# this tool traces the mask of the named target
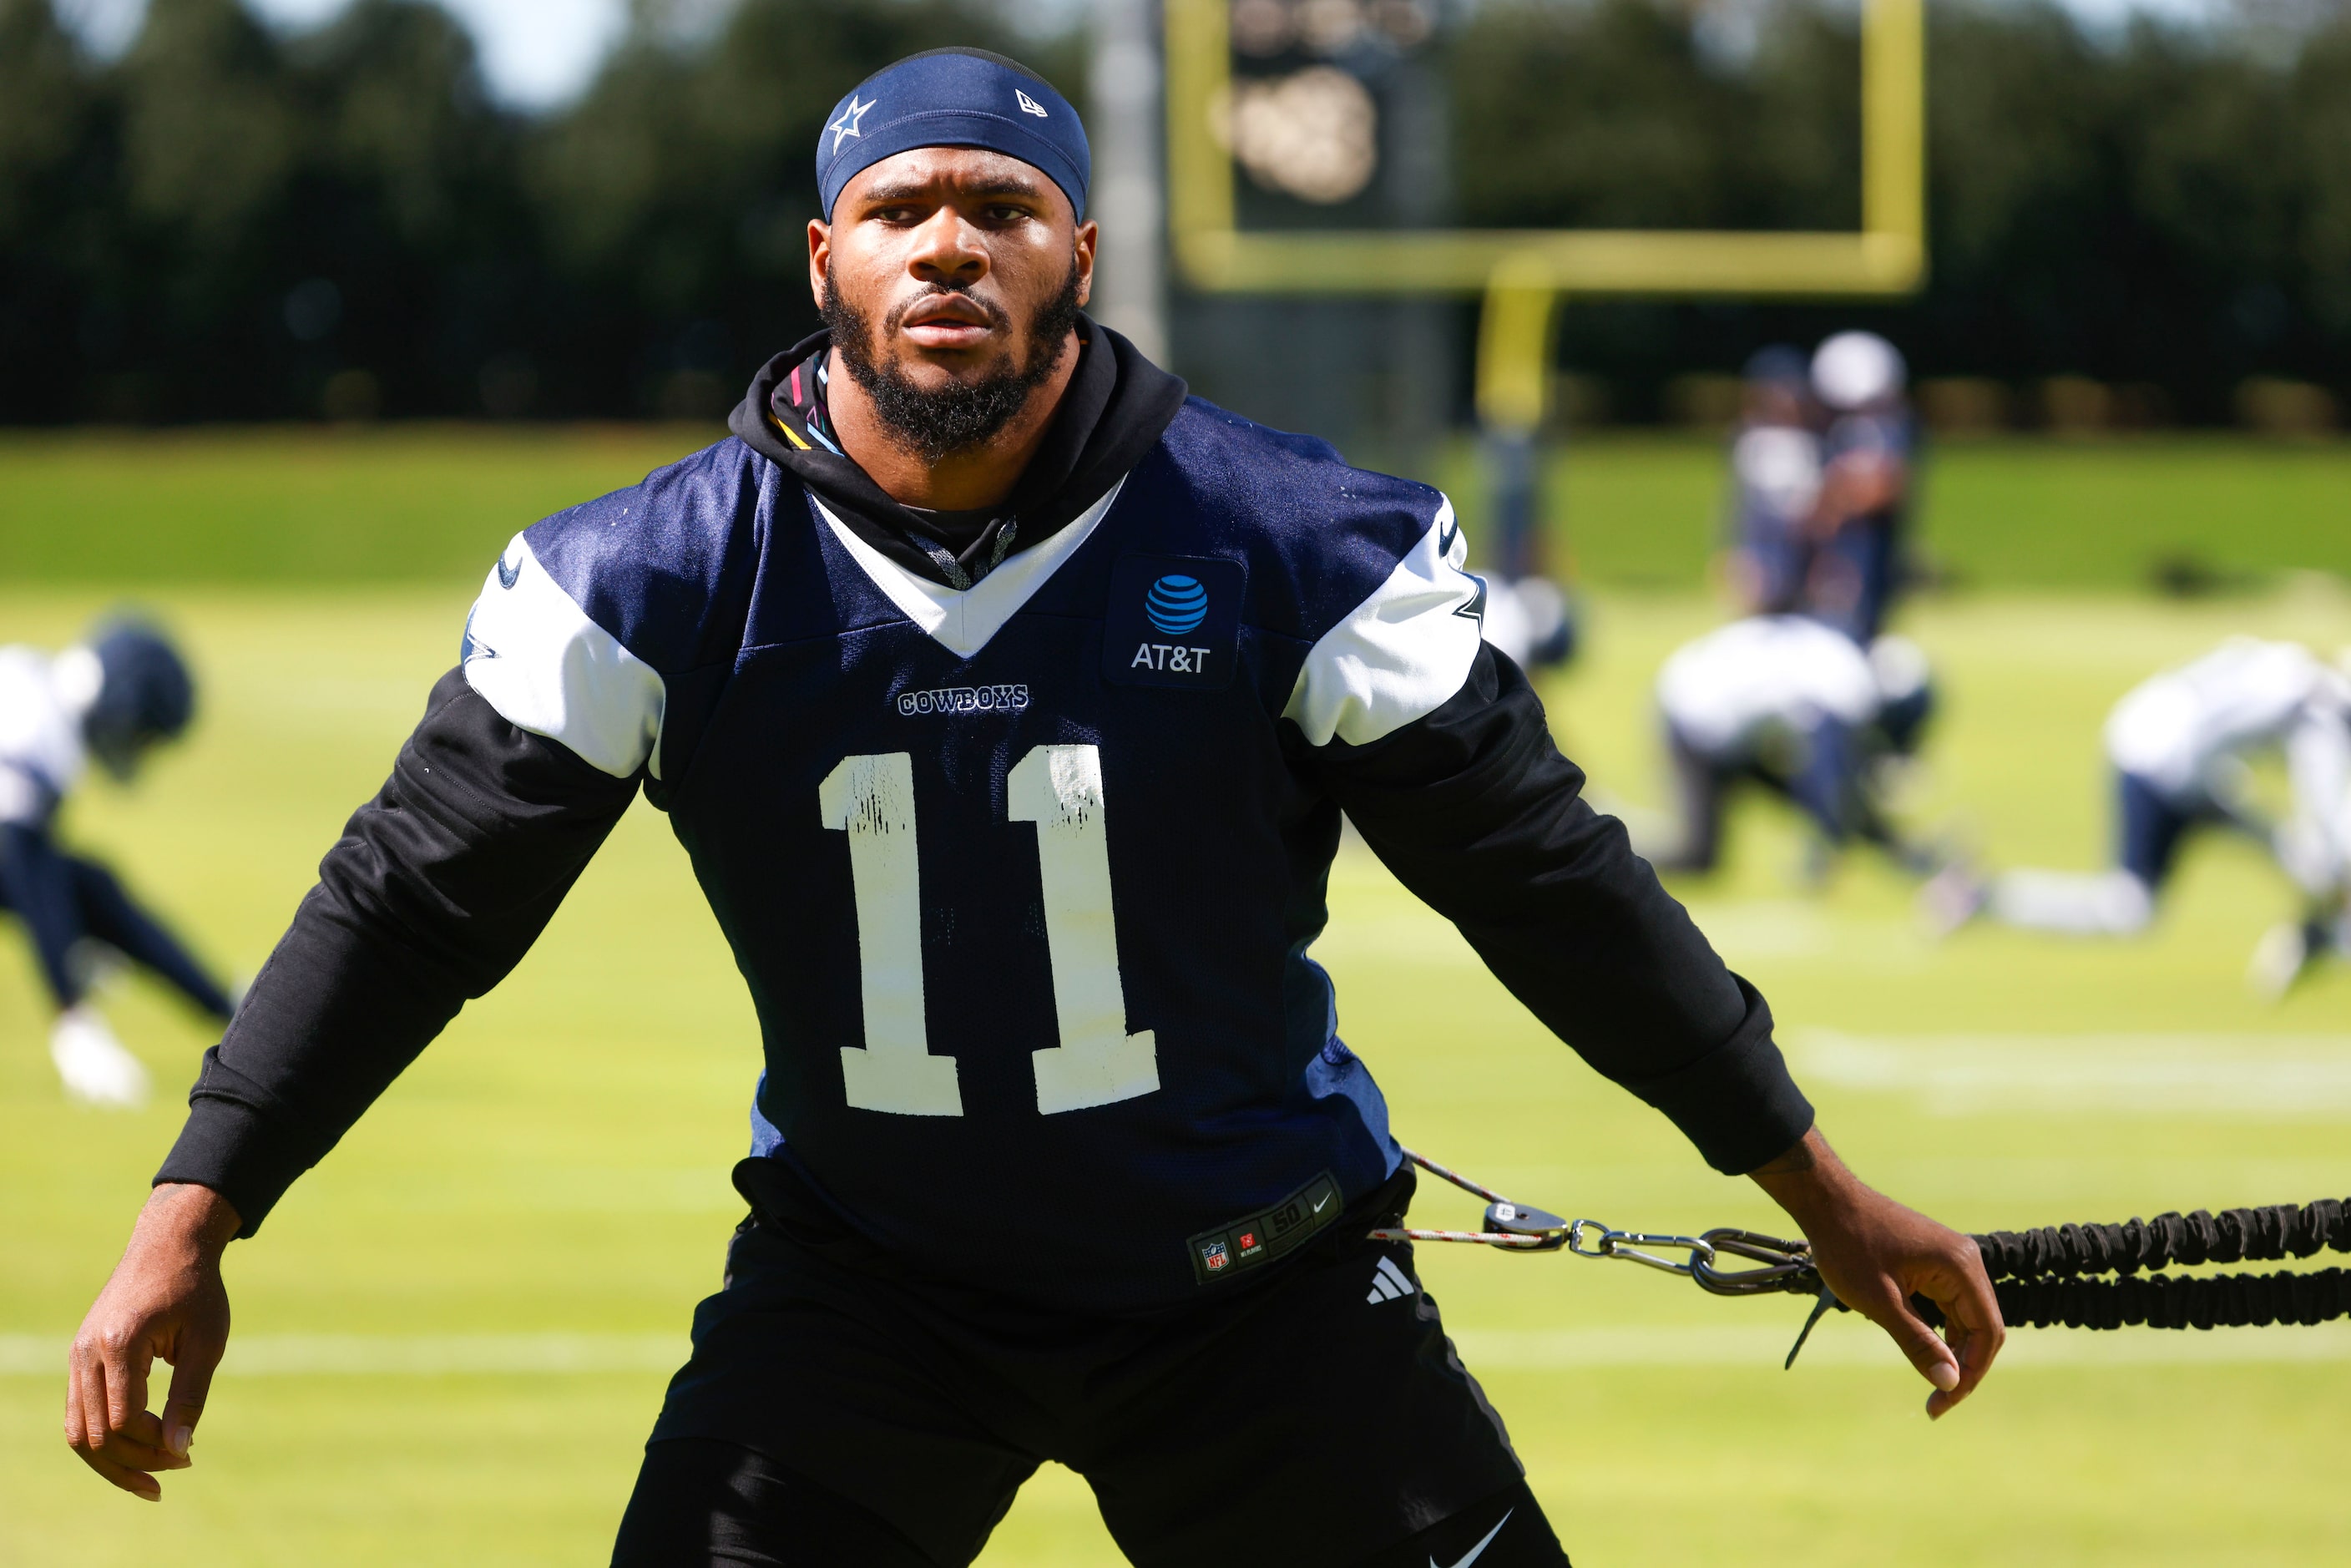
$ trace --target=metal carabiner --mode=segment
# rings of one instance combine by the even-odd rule
[[[1711,1266],[1716,1249],[1708,1239],[1665,1234],[1618,1230],[1589,1218],[1578,1218],[1567,1228],[1567,1249],[1581,1257],[1615,1259],[1633,1261],[1667,1272],[1696,1278],[1698,1268]],[[1686,1250],[1691,1255],[1687,1262],[1674,1262],[1640,1249],[1652,1247]],[[1595,1245],[1585,1246],[1586,1229],[1600,1232]]]
[[[1511,1251],[1567,1250],[1581,1258],[1622,1260],[1689,1278],[1710,1294],[1737,1297],[1780,1293],[1815,1295],[1817,1300],[1783,1364],[1790,1367],[1823,1314],[1844,1306],[1823,1282],[1809,1243],[1733,1228],[1717,1228],[1697,1237],[1618,1230],[1588,1218],[1571,1220],[1516,1202],[1406,1148],[1405,1157],[1434,1176],[1487,1200],[1483,1231],[1470,1232],[1383,1227],[1368,1233],[1375,1240],[1476,1242]],[[1683,1251],[1688,1260],[1677,1263],[1645,1248]],[[1723,1259],[1740,1259],[1758,1267],[1729,1269],[1719,1266]]]
[[[1704,1261],[1692,1266],[1691,1276],[1701,1288],[1716,1295],[1742,1296],[1783,1292],[1811,1294],[1820,1290],[1819,1275],[1807,1241],[1788,1239],[1731,1228],[1719,1228],[1704,1234],[1712,1249]],[[1715,1267],[1718,1255],[1741,1258],[1763,1265],[1756,1269],[1725,1270]]]

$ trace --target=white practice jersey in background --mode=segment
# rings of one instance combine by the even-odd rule
[[[1809,517],[1819,497],[1824,470],[1820,439],[1807,429],[1778,425],[1759,425],[1741,432],[1732,446],[1730,464],[1743,510],[1759,511],[1791,523]]]
[[[2294,818],[2279,833],[2280,856],[2297,881],[2314,888],[2334,884],[2351,860],[2351,681],[2300,644],[2237,638],[2186,666],[2157,675],[2132,690],[2116,705],[2105,728],[2109,760],[2187,808],[2208,795],[2227,795],[2231,773],[2249,752],[2278,747],[2285,757],[2294,795]]]
[[[1686,744],[1703,754],[1724,756],[1743,750],[1768,727],[1809,729],[1825,716],[1857,725],[1875,716],[1882,701],[1869,658],[1850,638],[1818,622],[1800,616],[1764,616],[1733,622],[1682,647],[1667,660],[1657,679],[1658,707]]]
[[[2293,749],[2295,736],[2306,733],[2321,744],[2342,741],[2351,693],[2343,676],[2299,644],[2236,638],[2188,665],[2154,676],[2128,693],[2113,710],[2104,731],[2108,756],[2116,768],[2138,776],[2167,795],[2184,800],[2208,789],[2226,759],[2274,745]]]
[[[26,645],[0,646],[0,822],[43,824],[79,778],[86,760],[78,719],[93,690],[78,700],[67,690],[83,672],[65,655],[57,659]],[[79,657],[94,664],[85,652]]]

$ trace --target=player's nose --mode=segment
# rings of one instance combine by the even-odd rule
[[[908,258],[909,272],[925,282],[953,281],[967,285],[987,275],[990,260],[979,229],[967,221],[952,203],[944,203],[914,231]]]

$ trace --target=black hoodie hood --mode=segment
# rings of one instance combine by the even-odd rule
[[[892,499],[858,465],[839,451],[820,412],[821,402],[810,384],[831,346],[829,331],[819,332],[764,363],[728,421],[732,434],[797,477],[860,538],[904,568],[946,587],[967,590],[1001,559],[1049,538],[1095,503],[1155,444],[1188,395],[1184,382],[1150,362],[1123,337],[1083,318],[1081,360],[1044,439],[1010,494],[974,535],[943,538],[935,522]]]

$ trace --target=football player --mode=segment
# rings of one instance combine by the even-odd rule
[[[1810,818],[1823,858],[1855,841],[1876,845],[1913,875],[1933,870],[1929,852],[1906,841],[1886,819],[1881,800],[1884,763],[1916,752],[1933,706],[1933,691],[1924,654],[1905,638],[1881,637],[1865,653],[1844,634],[1804,616],[1754,617],[1722,627],[1675,652],[1660,671],[1656,695],[1675,777],[1680,827],[1677,842],[1650,858],[1661,870],[1704,873],[1719,864],[1724,809],[1732,790],[1750,783],[1790,800]]]
[[[1879,635],[1902,581],[1915,430],[1905,395],[1907,367],[1898,350],[1884,338],[1863,330],[1833,335],[1820,345],[1811,363],[1811,386],[1831,417],[1823,442],[1820,487],[1807,532],[1811,546],[1802,603],[1806,612],[1866,646]]]
[[[99,625],[86,641],[52,656],[25,645],[0,648],[0,907],[15,914],[26,930],[57,1013],[51,1032],[51,1056],[68,1095],[83,1103],[108,1107],[134,1107],[145,1098],[149,1080],[143,1065],[120,1042],[89,997],[93,974],[116,955],[148,969],[215,1019],[226,1021],[234,1009],[230,998],[155,916],[137,904],[105,865],[61,847],[55,833],[56,816],[92,759],[117,779],[131,780],[152,748],[183,734],[193,716],[193,685],[186,666],[170,642],[153,627],[125,618]]]
[[[1407,884],[1460,925],[1491,968],[1588,1060],[1671,1116],[1719,1170],[1750,1173],[1796,1217],[1840,1296],[1889,1330],[1946,1408],[1978,1385],[2003,1331],[1972,1244],[1859,1184],[1831,1153],[1778,1052],[1763,999],[1724,967],[1555,751],[1528,682],[1481,642],[1460,527],[1442,497],[1208,405],[1084,314],[1095,247],[1083,130],[1060,93],[1002,57],[949,49],[912,57],[860,83],[827,117],[809,270],[828,329],[764,365],[720,444],[517,535],[485,581],[453,669],[375,801],[360,810],[194,1091],[191,1119],[76,1351],[68,1428],[94,1469],[144,1496],[186,1456],[228,1316],[217,1262],[459,1009],[511,968],[640,789],[668,812],[754,994],[767,1049],[737,1183],[749,1207],[654,1427],[613,1561],[631,1565],[774,1562],[873,1568],[967,1563],[1043,1459],[1085,1475],[1121,1547],[1138,1564],[1557,1564],[1564,1560],[1495,1414],[1416,1285],[1408,1248],[1368,1239],[1412,1193],[1371,1069],[1338,1038],[1332,986],[1310,956],[1343,811]],[[147,1360],[176,1364],[160,1417],[145,1409]],[[1917,1291],[1953,1315],[1948,1343],[1909,1311]]]
[[[2265,844],[2303,894],[2304,915],[2268,935],[2256,953],[2252,983],[2266,995],[2283,994],[2314,957],[2341,948],[2345,887],[2351,872],[2351,677],[2298,644],[2237,637],[2191,664],[2156,675],[2124,695],[2107,720],[2103,739],[2115,782],[2116,847],[2114,867],[2097,874],[2014,869],[1986,882],[1956,866],[1926,889],[1928,919],[1947,931],[1980,913],[2011,925],[2083,936],[2128,936],[2147,927],[2187,838],[2210,827],[2239,831]],[[2263,750],[2283,753],[2292,787],[2293,810],[2283,824],[2268,823],[2247,798],[2248,758]]]
[[[1793,348],[1774,345],[1756,352],[1744,368],[1741,420],[1729,449],[1731,549],[1729,565],[1732,591],[1742,607],[1752,614],[1773,615],[1793,612],[1802,606],[1813,545],[1812,531],[1822,492],[1823,465],[1819,407],[1812,390],[1806,360]]]

